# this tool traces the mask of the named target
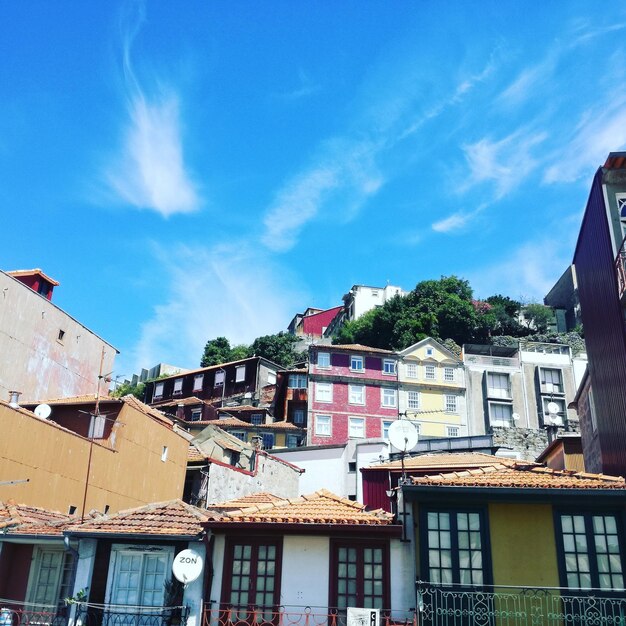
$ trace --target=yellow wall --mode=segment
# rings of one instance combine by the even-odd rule
[[[550,504],[528,504],[490,503],[488,507],[494,585],[514,585],[548,587],[559,587],[559,580],[552,508]]]
[[[29,479],[28,483],[0,486],[0,500],[12,499],[19,503],[67,512],[69,505],[76,506],[79,514],[83,504],[90,446],[92,450],[86,510],[96,509],[102,512],[107,504],[111,512],[142,505],[150,502],[168,500],[182,497],[187,458],[188,443],[182,436],[125,403],[117,419],[115,450],[90,441],[44,420],[23,409],[13,409],[3,402],[0,406],[0,481]],[[168,448],[167,461],[161,461],[163,446]]]

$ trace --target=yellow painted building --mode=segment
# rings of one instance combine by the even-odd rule
[[[418,604],[421,608],[420,622],[434,626],[454,623],[517,624],[593,623],[592,616],[597,616],[599,623],[622,623],[626,614],[624,517],[626,513],[626,483],[623,478],[553,470],[539,464],[502,459],[481,468],[412,478],[402,489],[404,502],[412,511],[414,532]],[[457,612],[461,607],[468,622]]]
[[[400,415],[415,421],[421,436],[432,437],[453,437],[467,435],[467,413],[465,393],[465,375],[462,361],[440,343],[432,338],[427,338],[399,352],[401,359],[398,365],[399,407]]]
[[[101,399],[97,418],[91,419],[96,407],[93,395],[48,402],[51,412],[47,418],[36,417],[33,404],[16,408],[0,401],[0,501],[11,499],[19,503],[60,511],[79,514],[93,510],[113,512],[149,503],[182,497],[187,461],[188,441],[175,429],[171,420],[132,397],[124,399]]]

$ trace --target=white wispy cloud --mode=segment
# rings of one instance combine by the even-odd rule
[[[458,211],[447,217],[437,221],[432,224],[431,227],[435,232],[444,233],[448,233],[462,230],[467,225],[479,214],[487,207],[487,204],[482,204],[475,209],[467,211]]]
[[[491,181],[494,185],[497,199],[502,198],[523,182],[530,173],[534,171],[539,163],[539,159],[534,153],[534,149],[546,140],[548,136],[546,132],[523,128],[517,130],[501,139],[496,140],[486,137],[474,143],[463,146],[466,161],[470,171],[470,175],[467,181],[460,187],[462,192],[480,183]]]
[[[376,166],[375,158],[381,147],[367,140],[359,141],[336,140],[327,144],[323,154],[311,167],[296,175],[281,188],[263,219],[265,228],[262,237],[263,244],[273,251],[285,251],[293,247],[302,228],[317,216],[323,205],[332,197],[341,196],[344,200],[343,211],[355,214],[366,200],[377,192],[384,182],[384,178]]]
[[[153,210],[165,217],[178,213],[190,213],[200,208],[202,202],[197,186],[185,162],[184,156],[179,97],[174,89],[159,86],[151,94],[141,86],[134,72],[131,60],[132,44],[144,17],[142,3],[134,5],[138,13],[129,19],[124,38],[123,63],[128,119],[120,152],[106,171],[105,178],[110,188],[121,201],[136,208]]]
[[[197,367],[206,341],[217,336],[226,336],[232,344],[248,343],[258,336],[277,332],[285,328],[294,312],[294,302],[306,300],[296,283],[284,269],[273,265],[268,257],[241,241],[209,248],[181,245],[164,248],[155,245],[155,254],[164,276],[161,286],[164,295],[162,303],[155,306],[148,320],[142,324],[138,341],[128,352],[120,357],[122,371],[138,371],[142,367],[150,367],[160,361],[187,368]]]
[[[313,95],[321,90],[321,85],[317,83],[301,68],[298,71],[298,86],[294,89],[276,94],[276,98],[287,100],[298,100]]]
[[[572,233],[561,238],[555,237],[547,237],[528,242],[507,252],[505,256],[489,263],[485,266],[476,268],[464,274],[470,281],[478,297],[485,297],[497,293],[505,293],[517,298],[540,302],[571,262],[572,254],[572,234],[576,229],[572,228]]]

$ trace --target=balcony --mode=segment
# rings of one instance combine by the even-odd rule
[[[346,611],[333,610],[323,607],[284,606],[269,608],[247,607],[230,607],[225,609],[205,608],[203,618],[202,626],[346,626]],[[416,617],[414,610],[402,611],[380,610],[380,626],[417,626]]]
[[[0,611],[0,626],[66,626],[68,621],[69,610],[66,606],[58,609],[52,606],[38,606],[6,600],[1,602]]]
[[[624,626],[626,622],[626,598],[622,589],[612,593],[599,590],[582,591],[577,595],[567,589],[551,588],[491,587],[484,591],[457,587],[441,587],[418,582],[418,624],[432,626],[457,626],[461,625],[492,626],[547,626],[569,624],[594,624],[598,626]]]
[[[489,356],[473,354],[468,354],[464,356],[464,362],[468,364],[492,367],[500,367],[519,368],[519,359],[515,357]]]

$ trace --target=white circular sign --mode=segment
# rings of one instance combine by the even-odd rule
[[[547,410],[550,415],[555,415],[559,413],[560,409],[559,405],[557,403],[553,402],[549,402],[547,405]]]
[[[172,572],[176,579],[185,584],[195,581],[201,575],[203,568],[203,559],[197,552],[191,549],[186,549],[177,554],[172,565]]]
[[[418,442],[418,436],[417,431],[414,425],[410,421],[404,420],[399,420],[394,422],[389,426],[388,433],[389,439],[392,445],[397,449],[406,452],[412,450]]]

